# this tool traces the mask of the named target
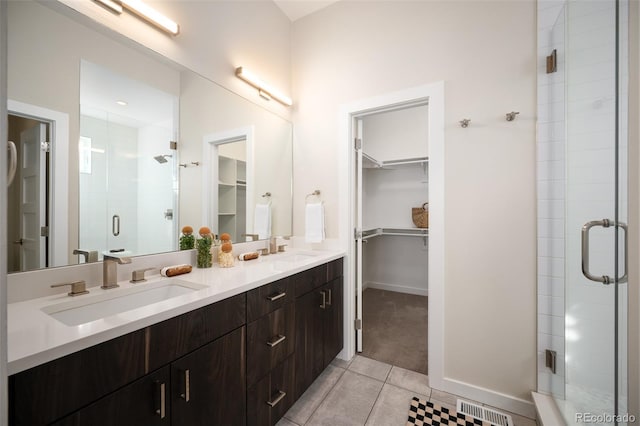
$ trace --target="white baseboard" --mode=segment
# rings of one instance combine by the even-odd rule
[[[536,410],[533,402],[501,393],[445,377],[442,381],[442,391],[454,394],[503,410],[533,419],[536,419]]]
[[[368,281],[363,283],[363,290],[370,288],[397,292],[402,293],[424,296],[428,296],[428,289],[417,288],[392,284],[375,282]]]

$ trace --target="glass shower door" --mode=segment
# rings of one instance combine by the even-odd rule
[[[627,352],[626,343],[627,303],[626,290],[627,155],[626,132],[626,76],[619,71],[624,69],[624,29],[620,25],[627,3],[614,0],[582,1],[567,1],[564,11],[564,94],[566,151],[565,170],[565,391],[564,400],[559,401],[568,423],[624,424],[623,418],[615,417],[626,413],[626,378]]]

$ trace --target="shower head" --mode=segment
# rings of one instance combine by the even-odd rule
[[[159,163],[162,164],[168,162],[167,157],[171,158],[173,156],[171,155],[160,155],[152,157]]]

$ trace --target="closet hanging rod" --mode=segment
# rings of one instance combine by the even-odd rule
[[[376,168],[384,168],[390,166],[396,166],[414,164],[425,164],[429,162],[429,157],[419,157],[402,159],[390,160],[377,160],[371,156],[363,152],[363,158],[370,162],[374,164]]]
[[[363,240],[374,237],[383,235],[396,236],[425,237],[429,236],[428,229],[419,229],[409,228],[405,229],[399,228],[375,228],[362,231],[362,238]]]

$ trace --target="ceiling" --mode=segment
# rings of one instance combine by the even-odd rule
[[[334,3],[339,0],[273,0],[276,4],[289,18],[293,22],[303,17],[326,7]]]

